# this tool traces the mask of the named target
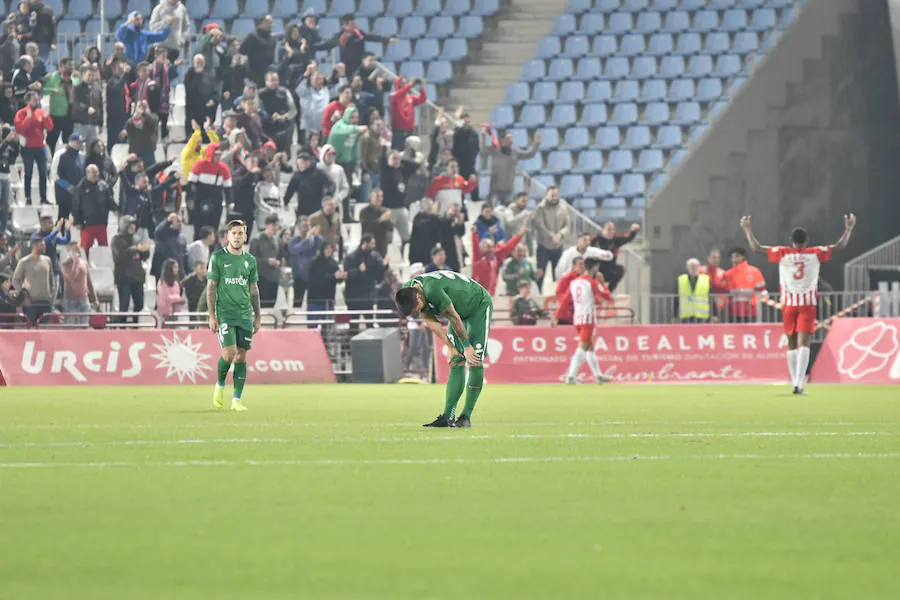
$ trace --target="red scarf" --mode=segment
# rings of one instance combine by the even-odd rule
[[[355,35],[361,39],[364,39],[364,35],[362,33],[358,28],[354,28],[351,32],[342,32],[340,39],[340,44],[342,47],[346,45],[352,35]]]

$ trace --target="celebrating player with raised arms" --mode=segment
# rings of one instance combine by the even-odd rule
[[[446,269],[423,274],[413,278],[397,291],[395,298],[399,310],[404,316],[416,317],[421,314],[429,328],[448,347],[450,371],[445,392],[445,411],[425,427],[471,427],[471,416],[482,389],[484,378],[483,360],[487,346],[493,310],[492,298],[484,287],[464,275]],[[469,370],[466,398],[462,413],[456,419],[455,412],[466,381],[466,364]],[[446,332],[437,318],[442,315],[450,322]]]
[[[744,231],[752,251],[767,254],[769,262],[779,263],[780,297],[783,313],[784,331],[788,339],[787,360],[795,394],[803,394],[805,377],[809,362],[809,337],[815,330],[819,272],[821,263],[831,260],[833,250],[845,249],[856,222],[856,217],[852,213],[844,216],[845,230],[838,242],[830,246],[807,247],[807,232],[801,227],[794,228],[791,234],[791,246],[761,246],[752,232],[750,216],[741,217],[740,226]]]
[[[247,411],[241,400],[247,372],[246,356],[252,345],[252,336],[260,329],[261,315],[257,262],[254,256],[244,250],[247,226],[242,220],[231,220],[227,226],[227,245],[213,254],[209,260],[207,293],[210,329],[217,334],[222,350],[218,363],[218,376],[213,395],[213,403],[216,408],[223,408],[224,387],[229,369],[234,364],[234,393],[231,407],[232,411]]]

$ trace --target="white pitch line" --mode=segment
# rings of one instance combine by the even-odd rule
[[[381,466],[404,465],[478,464],[566,463],[571,462],[644,462],[678,460],[696,461],[711,460],[786,460],[797,459],[804,460],[871,459],[900,459],[900,453],[817,453],[813,454],[784,454],[772,455],[750,454],[724,454],[675,457],[664,455],[592,456],[572,457],[501,457],[482,459],[450,458],[424,459],[339,459],[258,461],[250,460],[238,461],[216,460],[145,462],[129,462],[125,461],[107,462],[54,463],[48,462],[22,462],[0,463],[0,469],[79,468],[188,467],[268,467],[291,466]]]
[[[92,441],[33,442],[9,443],[0,443],[0,449],[36,447],[99,447],[110,446],[185,445],[220,444],[251,444],[274,443],[287,443],[295,440],[280,438],[228,438],[224,439],[190,439],[168,440],[131,440],[96,442]]]

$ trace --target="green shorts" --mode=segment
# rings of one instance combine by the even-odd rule
[[[467,332],[469,344],[475,349],[482,361],[485,359],[491,324],[493,313],[493,306],[489,303],[485,303],[479,310],[465,319],[462,320]],[[448,327],[448,337],[458,352],[462,355],[465,349],[454,333],[451,327]]]
[[[251,350],[253,333],[252,328],[247,328],[246,325],[236,325],[232,323],[221,322],[217,334],[220,345],[223,349],[230,346],[235,346],[247,350]]]

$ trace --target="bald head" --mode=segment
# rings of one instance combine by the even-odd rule
[[[92,182],[98,182],[100,175],[99,169],[97,165],[91,164],[86,169],[85,173],[88,180]]]

